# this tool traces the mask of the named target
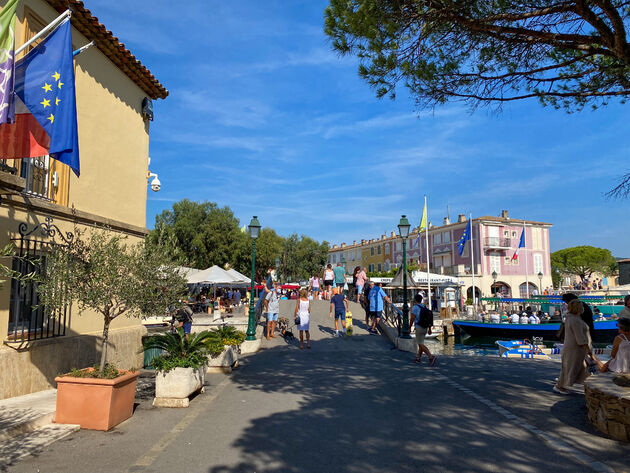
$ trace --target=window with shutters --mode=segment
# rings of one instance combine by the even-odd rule
[[[490,254],[490,273],[495,272],[498,274],[502,273],[501,272],[501,256],[499,253],[495,252]]]
[[[543,255],[538,253],[533,254],[533,258],[534,274],[544,273],[543,272]]]

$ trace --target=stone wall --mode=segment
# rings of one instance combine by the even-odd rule
[[[0,349],[0,399],[22,395],[57,387],[53,379],[60,374],[67,372],[71,369],[92,366],[100,361],[100,355],[102,347],[102,337],[95,335],[75,335],[31,342],[27,345],[7,346]],[[108,361],[122,369],[141,368],[143,364],[143,354],[139,353],[142,337],[146,332],[146,327],[139,325],[110,331],[108,350]]]
[[[601,373],[586,380],[584,384],[589,420],[596,428],[614,439],[626,442],[630,441],[630,388],[616,385],[613,381],[616,373]]]

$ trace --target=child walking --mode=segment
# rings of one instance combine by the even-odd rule
[[[300,292],[300,297],[297,301],[294,314],[294,318],[299,317],[299,324],[298,324],[300,344],[300,349],[304,349],[304,332],[306,335],[306,348],[311,349],[310,340],[309,324],[310,318],[310,302],[308,299],[307,290],[303,289]]]

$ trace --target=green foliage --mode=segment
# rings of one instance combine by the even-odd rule
[[[578,275],[583,279],[590,276],[594,273],[598,273],[604,276],[608,276],[617,269],[617,264],[615,259],[609,250],[590,246],[579,246],[568,248],[551,253],[551,260],[552,270],[561,274],[572,275]]]
[[[244,342],[246,335],[242,332],[238,330],[233,326],[228,325],[224,325],[211,331],[210,341],[221,347],[221,351],[225,345],[238,346]]]
[[[51,311],[60,310],[71,300],[77,303],[80,314],[90,308],[102,314],[104,323],[103,330],[104,347],[102,351],[100,367],[104,370],[107,354],[109,327],[112,321],[119,316],[163,315],[168,306],[178,304],[178,300],[186,290],[186,283],[161,247],[148,247],[143,243],[127,244],[125,235],[95,229],[87,234],[75,228],[75,240],[70,246],[54,253],[48,258],[42,282],[38,286],[40,303]]]
[[[167,372],[177,367],[188,368],[186,367],[198,368],[206,364],[208,355],[214,355],[217,349],[210,345],[212,338],[212,333],[208,331],[204,331],[199,333],[191,333],[187,338],[184,332],[183,328],[179,328],[174,332],[169,332],[157,334],[146,337],[143,341],[143,350],[156,349],[162,350],[166,353],[157,357],[152,360],[152,366],[157,370]]]
[[[8,279],[13,279],[18,280],[23,283],[27,283],[32,282],[38,279],[35,271],[24,274],[15,270],[4,264],[0,263],[0,290],[2,287],[4,282]],[[34,264],[37,262],[23,257],[19,257],[15,255],[15,249],[13,244],[7,244],[4,248],[0,248],[0,261],[6,261],[7,263],[12,265],[15,261],[20,260],[26,263]]]
[[[481,103],[495,103],[526,98],[538,98],[542,104],[573,111],[589,104],[598,107],[617,97],[622,103],[629,94],[630,58],[627,32],[629,11],[627,4],[606,2],[605,8],[599,2],[533,0],[526,2],[467,0],[461,1],[405,0],[392,1],[374,0],[331,0],[325,11],[325,32],[331,40],[333,49],[344,55],[356,55],[359,60],[359,75],[374,88],[377,96],[395,98],[397,84],[403,84],[409,89],[419,108],[432,108],[452,100],[462,100],[474,107]]]
[[[228,264],[240,271],[246,270],[248,260],[251,266],[251,243],[248,236],[240,231],[239,222],[228,207],[219,208],[215,202],[195,202],[185,199],[174,204],[172,209],[164,211],[156,217],[155,228],[148,235],[147,239],[149,246],[161,246],[166,249],[184,265],[200,269],[205,269],[213,265],[223,266]]]
[[[282,260],[280,271],[282,278],[287,281],[290,276],[291,281],[307,280],[315,274],[321,275],[328,256],[328,243],[325,241],[320,243],[303,234],[300,238],[297,234],[292,234],[284,240]]]
[[[97,364],[93,368],[81,369],[73,368],[69,373],[60,375],[61,376],[80,378],[114,379],[121,376],[125,374],[125,372],[118,369],[114,366],[110,364],[106,364],[102,370]]]
[[[183,200],[174,204],[172,210],[166,210],[156,217],[155,229],[150,232],[147,240],[149,247],[161,247],[181,264],[200,269],[205,269],[213,265],[224,267],[228,265],[249,276],[251,270],[252,242],[248,235],[240,231],[241,224],[228,207],[219,208],[216,203],[208,202],[199,203],[187,200]],[[269,267],[275,268],[277,258],[282,262],[278,272],[284,280],[290,277],[294,281],[308,278],[315,273],[320,274],[328,256],[328,242],[320,243],[306,236],[292,235],[285,239],[270,228],[262,228],[256,243],[256,263],[257,277],[265,279]]]

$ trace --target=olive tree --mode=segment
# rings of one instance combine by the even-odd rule
[[[103,316],[103,345],[100,362],[100,370],[104,369],[106,363],[110,324],[119,316],[163,315],[168,306],[176,304],[186,289],[186,281],[159,246],[146,247],[144,242],[130,244],[124,235],[104,230],[94,230],[87,233],[75,230],[75,240],[71,245],[50,255],[44,268],[42,281],[39,285],[40,303],[51,311],[57,310],[70,301],[77,303],[80,314],[91,309]]]

